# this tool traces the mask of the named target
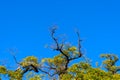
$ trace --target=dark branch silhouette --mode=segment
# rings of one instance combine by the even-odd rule
[[[51,31],[51,36],[54,41],[56,45],[56,48],[53,50],[59,51],[62,55],[63,53],[64,58],[65,56],[66,62],[65,66],[63,70],[64,71],[59,71],[59,75],[65,73],[67,71],[69,62],[72,60],[80,58],[82,56],[81,49],[80,51],[81,47],[80,41],[81,43],[79,32],[77,32],[78,40],[78,47],[79,55],[75,57],[70,57],[63,52],[63,43],[60,47],[60,43],[59,43],[57,38],[54,36],[56,31],[56,28],[53,28]]]
[[[22,75],[23,74],[24,74],[29,71],[33,70],[33,71],[38,73],[39,71],[38,67],[37,67],[32,64],[29,65],[25,67],[23,67]]]
[[[26,72],[34,70],[33,71],[37,73],[40,71],[44,73],[50,75],[48,76],[53,77],[55,75],[59,75],[60,77],[61,74],[65,74],[67,72],[68,66],[68,65],[70,62],[71,61],[79,58],[82,57],[81,46],[81,42],[79,32],[76,32],[78,37],[78,50],[77,48],[78,54],[75,56],[69,55],[71,56],[68,55],[64,52],[65,50],[64,46],[66,45],[62,42],[62,44],[60,43],[59,42],[57,38],[55,36],[56,30],[55,26],[51,31],[51,36],[53,40],[54,41],[56,46],[53,50],[55,50],[61,53],[59,54],[62,54],[62,57],[64,61],[63,60],[63,64],[59,65],[52,65],[54,66],[48,65],[50,67],[42,66],[36,66],[32,63],[28,63],[30,62],[26,63],[29,64],[27,66],[23,66],[22,64],[18,62],[15,55],[12,55],[16,63],[20,65],[21,67],[20,68],[22,71],[21,75],[22,74],[23,76]],[[13,53],[12,49],[11,52]]]

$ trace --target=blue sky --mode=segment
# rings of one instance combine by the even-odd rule
[[[75,28],[79,29],[81,37],[82,41],[83,39],[82,45],[83,51],[85,55],[91,59],[92,59],[93,63],[97,61],[99,62],[101,61],[99,57],[100,53],[114,53],[118,55],[120,51],[119,47],[120,43],[120,36],[119,38],[120,32],[120,1],[118,0],[0,0],[0,59],[2,60],[6,60],[11,65],[14,61],[13,57],[11,55],[7,50],[11,48],[15,48],[19,51],[16,55],[17,59],[20,60],[25,57],[31,55],[33,55],[39,57],[40,59],[44,57],[51,57],[57,54],[53,52],[52,53],[50,49],[45,48],[45,45],[48,45],[52,43],[52,41],[50,37],[49,28],[50,27],[56,24],[59,28],[57,32],[61,34],[66,34],[67,36],[68,42],[69,40],[72,44],[76,44],[77,37],[74,31]]]

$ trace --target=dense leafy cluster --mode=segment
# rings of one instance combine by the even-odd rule
[[[59,75],[59,73],[54,73],[56,74],[50,78],[50,79],[54,79],[53,78],[57,80],[59,78],[61,80],[119,80],[120,78],[119,69],[120,71],[119,66],[117,66],[114,64],[118,61],[118,57],[112,54],[103,54],[100,56],[106,59],[103,62],[103,67],[107,70],[103,70],[100,68],[96,68],[92,67],[89,63],[82,61],[81,61],[78,63],[74,63],[73,65],[69,66],[66,72],[60,75]],[[43,68],[45,69],[47,67],[51,68],[53,67],[57,69],[59,71],[65,71],[63,70],[62,69],[63,65],[64,67],[65,62],[64,58],[62,54],[60,54],[58,55],[53,58],[47,58],[41,59],[43,60],[39,63],[38,62],[38,58],[37,58],[33,56],[29,56],[23,59],[23,61],[21,63],[21,67],[23,67],[23,68],[20,68],[16,70],[9,70],[4,66],[0,66],[0,75],[9,76],[7,77],[11,80],[22,80],[24,76],[22,75],[25,75],[21,73],[25,70],[24,69],[24,67],[30,66],[30,63],[27,62],[32,62],[32,63],[35,67],[36,68]],[[36,74],[36,75],[29,77],[28,80],[42,80],[42,77],[41,76]],[[45,65],[41,67],[40,63],[41,64],[43,64],[43,63],[47,65],[45,68]],[[28,74],[31,70],[32,72],[32,66],[30,71],[29,69],[27,72]],[[55,72],[53,68],[53,70],[51,69],[52,70],[51,73],[52,74]],[[35,73],[34,68],[32,73]],[[56,75],[58,75],[60,76],[54,77]],[[47,72],[46,75],[48,75]],[[109,58],[112,57],[111,59]],[[41,74],[43,73],[38,73]],[[6,76],[5,78],[7,78]]]

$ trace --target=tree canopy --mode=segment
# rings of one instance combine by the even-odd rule
[[[14,70],[10,70],[12,69],[5,67],[7,66],[0,65],[0,80],[5,79],[3,78],[7,78],[10,80],[42,80],[46,77],[50,80],[118,80],[120,79],[120,75],[119,70],[120,72],[120,66],[117,66],[116,63],[119,59],[115,54],[109,54],[111,53],[105,54],[100,54],[101,58],[104,58],[104,61],[101,63],[102,67],[102,68],[99,66],[93,67],[88,60],[85,59],[75,63],[71,61],[73,61],[77,59],[79,59],[83,57],[84,53],[82,53],[81,48],[81,41],[80,36],[78,31],[76,31],[77,37],[78,37],[78,41],[76,41],[78,45],[78,46],[73,45],[65,43],[63,40],[59,41],[57,37],[55,35],[56,31],[56,27],[53,27],[51,30],[51,37],[53,40],[55,44],[53,48],[52,46],[53,51],[57,51],[58,53],[59,54],[52,57],[54,58],[43,58],[40,62],[39,59],[38,61],[39,57],[32,56],[28,56],[24,58],[23,58],[21,62],[18,62],[15,56],[16,55],[13,55],[15,62],[20,66],[16,69]]]

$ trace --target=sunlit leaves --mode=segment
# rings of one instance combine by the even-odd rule
[[[22,62],[20,64],[24,67],[29,66],[27,65],[33,64],[34,66],[38,66],[38,59],[36,57],[32,56],[27,56],[29,57],[24,58]]]
[[[78,49],[74,46],[71,47],[67,49],[70,51],[74,51]]]
[[[32,56],[29,56],[25,58],[24,57],[24,61],[28,61],[38,63],[38,59],[36,57]]]
[[[4,66],[0,66],[0,74],[6,74],[7,72],[6,68]]]
[[[120,71],[120,67],[119,69],[120,66],[117,66],[115,65],[118,60],[118,57],[116,55],[112,54],[101,54],[101,57],[107,59],[103,61],[103,63],[104,67],[109,71],[107,72],[111,72],[113,74],[119,71]]]
[[[38,75],[36,75],[31,78],[28,80],[42,80],[40,76]]]
[[[78,63],[72,65],[68,67],[67,71],[64,73],[63,73],[57,77],[56,78],[56,79],[65,80],[119,80],[120,78],[120,74],[118,73],[114,73],[113,75],[113,72],[116,72],[120,70],[120,67],[115,65],[115,63],[114,62],[118,60],[117,57],[114,56],[114,57],[111,55],[107,55],[106,53],[105,57],[102,55],[106,60],[103,61],[104,67],[108,69],[109,71],[107,72],[99,68],[95,68],[93,67],[88,63],[83,61],[83,62],[81,61]],[[61,54],[60,54],[58,55],[57,55],[52,58],[46,58],[42,59],[41,63],[44,64],[46,64],[49,68],[49,69],[56,68],[55,70],[49,73],[51,74],[56,70],[57,71],[59,72],[62,71],[62,67],[64,70],[64,66],[66,62],[66,61],[65,57]],[[1,66],[0,67],[0,74],[9,75],[7,76],[11,79],[9,80],[21,80],[23,79],[23,75],[21,73],[23,70],[20,68],[16,70],[9,70],[5,68],[7,67]],[[38,67],[38,58],[37,58],[33,56],[29,56],[25,58],[24,58],[22,62],[21,61],[21,65],[25,67],[25,66],[29,65],[29,62],[33,64],[34,66],[37,65]],[[29,75],[28,80],[42,80],[41,76],[37,74],[34,75],[30,76]],[[45,65],[43,66],[45,69]],[[112,58],[112,59],[110,58],[111,56]],[[34,73],[34,72],[35,71],[31,72]],[[57,72],[56,74],[58,74]]]
[[[21,70],[14,71],[10,70],[9,72],[8,70],[8,74],[11,80],[22,80],[22,77]]]
[[[70,80],[74,77],[70,74],[64,74],[60,75],[60,80]]]
[[[78,46],[73,46],[75,45],[66,44],[63,40],[59,40],[56,36],[55,38],[56,28],[57,27],[53,27],[51,30],[51,36],[55,43],[56,44],[50,47],[53,49],[53,50],[58,52],[58,54],[51,58],[44,58],[39,62],[38,63],[38,58],[34,56],[28,56],[24,58],[23,59],[21,62],[18,62],[15,56],[13,56],[15,60],[19,67],[17,69],[13,70],[10,69],[3,66],[0,66],[0,75],[4,75],[8,77],[9,77],[10,80],[26,80],[23,78],[27,78],[27,80],[41,80],[45,78],[42,78],[48,76],[47,80],[49,79],[52,80],[120,80],[120,74],[117,72],[120,71],[120,66],[116,66],[116,62],[117,62],[119,58],[116,55],[112,54],[101,54],[101,57],[106,59],[102,63],[104,67],[108,71],[102,70],[99,66],[98,68],[92,67],[89,62],[89,59],[86,58],[84,62],[83,60],[76,63],[74,63],[74,60],[78,59],[82,57],[83,57],[81,49],[81,41],[80,36],[78,32],[76,32],[78,37]],[[44,76],[40,76],[40,74],[44,75]],[[0,77],[0,80],[1,80],[2,77]]]

